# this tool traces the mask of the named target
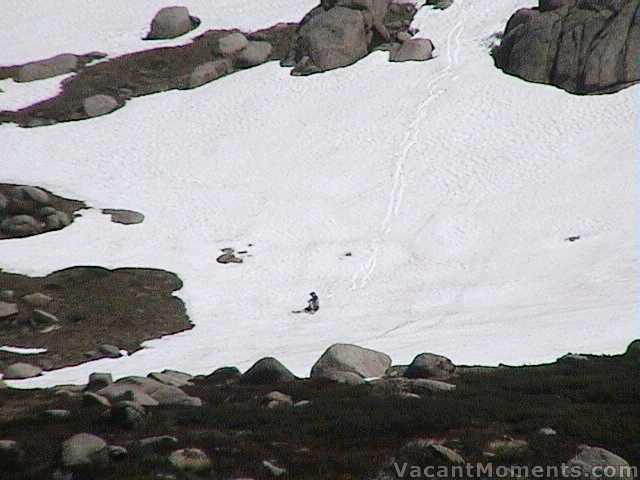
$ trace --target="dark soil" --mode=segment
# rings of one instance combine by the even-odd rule
[[[174,274],[160,270],[127,268],[112,270],[96,267],[75,267],[53,273],[45,277],[31,277],[0,271],[0,290],[14,290],[21,312],[14,317],[0,322],[0,345],[34,348],[46,348],[49,352],[35,355],[14,354],[0,351],[0,369],[13,362],[23,361],[39,365],[48,370],[80,363],[105,356],[97,348],[103,344],[110,344],[131,352],[138,350],[142,342],[192,328],[183,302],[171,294],[182,287],[182,281]],[[42,309],[58,317],[60,328],[45,334],[32,320],[32,308],[21,299],[25,294],[40,292],[53,298],[52,302]]]
[[[407,441],[418,438],[437,439],[462,454],[466,461],[486,463],[487,443],[505,435],[529,441],[529,451],[516,461],[493,459],[494,464],[541,465],[558,465],[574,456],[578,445],[601,446],[623,457],[633,465],[640,465],[640,446],[637,434],[640,429],[640,361],[629,356],[616,356],[530,367],[477,370],[484,373],[465,373],[455,380],[457,391],[427,395],[420,399],[384,398],[373,396],[370,385],[351,386],[306,380],[285,384],[257,387],[236,383],[220,385],[203,377],[185,391],[205,400],[202,408],[154,407],[145,425],[136,430],[124,430],[104,419],[102,412],[83,408],[80,400],[40,390],[24,391],[0,390],[0,436],[19,441],[27,453],[28,465],[21,470],[10,470],[7,479],[51,479],[60,443],[75,433],[92,432],[113,445],[123,445],[129,448],[129,457],[120,463],[74,477],[116,480],[156,478],[157,473],[170,471],[165,455],[143,458],[133,443],[136,439],[156,435],[175,435],[179,440],[177,448],[194,447],[203,449],[212,459],[214,469],[205,478],[273,478],[261,464],[266,459],[287,470],[284,479],[371,479]],[[272,390],[279,390],[292,396],[294,400],[312,400],[307,407],[267,409],[255,399]],[[39,413],[48,408],[65,408],[73,413],[66,421],[43,420]],[[542,427],[553,427],[559,434],[548,437],[537,432]]]

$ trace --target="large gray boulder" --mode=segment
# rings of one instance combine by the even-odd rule
[[[420,378],[443,379],[447,379],[451,377],[455,374],[456,368],[451,360],[443,356],[430,353],[423,353],[416,356],[403,375],[408,378]]]
[[[84,99],[83,104],[86,115],[91,118],[107,114],[117,109],[122,105],[114,98],[108,95],[101,94],[97,94]]]
[[[168,39],[180,36],[190,31],[195,28],[200,24],[200,20],[196,17],[190,16],[188,8],[180,6],[172,6],[163,8],[157,12],[152,21],[150,30],[146,38],[147,40],[162,39]]]
[[[18,362],[8,366],[5,370],[3,378],[6,379],[25,379],[34,377],[39,376],[42,372],[42,368],[28,363]]]
[[[29,82],[37,80],[45,79],[73,72],[78,68],[79,60],[77,56],[72,54],[61,54],[47,59],[31,62],[24,65],[19,69],[17,75],[13,78],[17,82]]]
[[[319,378],[333,380],[346,374],[354,383],[358,376],[362,379],[376,377],[382,377],[387,369],[391,366],[391,358],[384,353],[350,344],[334,344],[326,350],[313,366],[311,372],[311,378]]]
[[[304,75],[351,65],[367,55],[369,51],[369,36],[366,22],[362,11],[339,6],[325,10],[321,7],[308,14],[308,19],[301,24],[293,53],[293,62],[297,65],[291,73],[297,75]]]
[[[631,480],[633,476],[628,462],[622,458],[607,450],[600,448],[583,445],[578,448],[576,456],[569,460],[568,465],[572,468],[582,472],[582,478],[624,480]]]
[[[266,357],[259,360],[243,374],[240,378],[241,383],[250,384],[271,384],[295,381],[297,377],[281,363],[277,359],[270,357]]]
[[[107,443],[100,438],[94,435],[86,433],[81,433],[71,437],[62,444],[61,462],[64,467],[81,467],[104,464],[108,462],[109,458],[109,451]]]
[[[539,9],[519,9],[509,20],[501,43],[495,50],[496,65],[506,72],[533,82],[552,84],[573,93],[606,93],[620,90],[640,80],[640,0],[541,0]]]

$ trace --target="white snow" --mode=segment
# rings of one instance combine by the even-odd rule
[[[142,351],[122,359],[97,361],[48,373],[18,385],[37,386],[86,381],[90,372],[106,369],[120,376],[170,368],[202,374],[227,364],[245,368],[262,356],[272,355],[303,376],[326,347],[335,342],[349,342],[388,352],[398,364],[426,351],[447,355],[456,363],[491,364],[544,362],[568,352],[619,353],[638,334],[637,133],[638,86],[607,96],[575,96],[550,86],[530,84],[497,71],[486,49],[487,38],[503,28],[510,14],[533,0],[458,0],[446,11],[421,10],[415,25],[436,44],[438,58],[426,63],[389,64],[384,53],[375,53],[352,67],[305,78],[294,78],[276,62],[227,77],[200,89],[137,98],[113,115],[33,130],[1,125],[3,181],[38,185],[98,207],[127,208],[145,213],[145,223],[131,227],[114,224],[94,210],[63,231],[0,244],[0,264],[5,270],[41,275],[74,265],[161,267],[179,274],[185,285],[179,293],[197,327],[191,331],[149,342]],[[0,18],[0,32],[11,35],[0,53],[0,64],[31,60],[66,51],[104,50],[111,54],[151,47],[139,39],[161,1],[140,2],[68,0],[62,9],[55,0],[20,0]],[[284,0],[263,3],[244,0],[194,1],[183,3],[204,21],[199,31],[215,26],[265,27],[278,21],[298,20],[316,1]],[[252,254],[242,265],[218,265],[215,260],[223,247],[244,248]],[[311,289],[320,294],[321,310],[313,317],[289,313],[303,306]],[[570,235],[581,235],[579,242],[563,241]]]
[[[1,346],[0,351],[3,351],[11,353],[26,355],[31,355],[35,354],[46,353],[48,349],[42,348],[27,348],[8,346]]]

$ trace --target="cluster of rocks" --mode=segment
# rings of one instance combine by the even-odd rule
[[[73,222],[73,211],[79,208],[59,198],[55,198],[51,193],[39,188],[31,186],[5,185],[0,185],[0,239],[26,237],[64,228]]]
[[[0,67],[0,76],[3,78],[11,78],[16,82],[23,83],[46,79],[66,74],[78,72],[88,64],[92,62],[106,57],[108,54],[101,52],[92,52],[82,55],[67,53],[56,55],[52,57],[9,67]]]
[[[410,29],[411,22],[417,10],[414,4],[405,2],[393,2],[389,0],[322,0],[321,4],[309,12],[299,24],[292,47],[286,57],[281,61],[281,65],[293,67],[292,75],[307,75],[350,65],[363,58],[376,49],[391,50],[391,61],[427,60],[431,58],[433,46],[429,40],[411,38],[415,32]]]
[[[506,72],[533,82],[552,84],[573,93],[583,94],[606,93],[616,91],[640,81],[640,0],[539,0],[539,8],[523,8],[514,13],[508,22],[502,41],[494,53],[497,66]]]
[[[428,466],[432,468],[431,472],[452,472],[451,467],[461,467],[463,472],[466,463],[465,459],[451,446],[432,439],[417,439],[408,442],[402,447],[388,464],[376,475],[375,480],[390,480],[402,478],[423,478],[424,468]],[[607,472],[607,478],[618,480],[632,480],[632,470],[628,462],[619,456],[603,448],[584,445],[580,445],[575,455],[564,463],[573,478],[599,478],[603,476],[602,472]],[[484,455],[504,464],[521,461],[529,450],[528,441],[507,438],[490,442]]]

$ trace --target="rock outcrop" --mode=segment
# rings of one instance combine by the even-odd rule
[[[554,85],[576,94],[590,94],[614,92],[640,81],[640,0],[540,0],[538,8],[523,8],[514,13],[508,22],[502,41],[494,52],[497,66],[507,72],[529,81]]]
[[[307,75],[350,65],[361,59],[381,45],[389,44],[397,37],[398,33],[408,31],[411,20],[416,11],[416,7],[410,3],[402,4],[385,0],[322,0],[321,4],[309,12],[300,23],[291,49],[281,63],[284,66],[293,66],[292,75]]]
[[[326,350],[313,366],[311,372],[311,378],[318,379],[326,379],[346,383],[362,383],[366,378],[379,377],[383,376],[385,372],[391,365],[391,358],[384,353],[350,344],[334,344]]]

